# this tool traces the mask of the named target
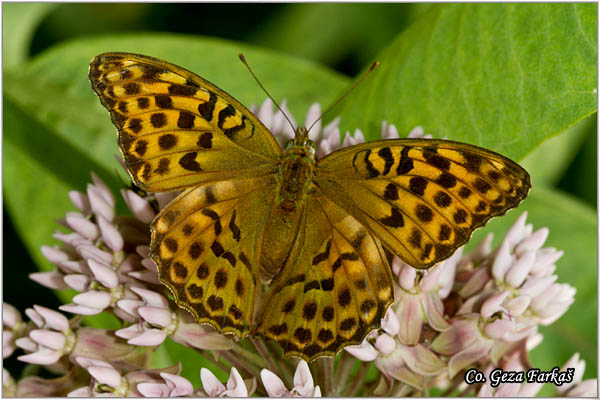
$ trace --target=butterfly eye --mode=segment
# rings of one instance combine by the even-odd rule
[[[313,141],[309,140],[306,143],[306,147],[307,151],[310,155],[314,155],[316,151],[316,145]]]
[[[288,141],[286,145],[286,149],[291,149],[294,145],[294,139],[292,139]]]

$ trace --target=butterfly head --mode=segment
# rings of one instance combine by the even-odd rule
[[[303,126],[296,128],[295,138],[289,141],[286,146],[285,153],[297,155],[304,158],[307,158],[314,162],[316,150],[316,145],[313,141],[309,139],[308,134],[308,130]]]

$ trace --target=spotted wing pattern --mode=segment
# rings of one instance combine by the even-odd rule
[[[379,240],[370,234],[364,226],[325,196],[309,198],[296,243],[288,260],[281,272],[270,285],[271,293],[262,308],[263,313],[258,322],[257,333],[277,341],[282,347],[286,356],[291,355],[310,360],[323,355],[334,355],[347,345],[360,343],[371,330],[378,328],[387,309],[393,300],[393,289],[390,269]]]
[[[528,173],[514,162],[496,153],[463,143],[441,140],[422,140],[406,139],[371,142],[339,150],[320,160],[315,182],[328,197],[352,215],[378,237],[386,247],[407,263],[417,268],[426,268],[450,256],[459,247],[467,242],[473,230],[484,225],[492,217],[501,215],[518,204],[526,196],[531,185]]]
[[[159,267],[159,278],[173,293],[178,305],[190,311],[199,323],[209,323],[222,333],[233,333],[239,337],[245,337],[251,330],[259,265],[258,246],[267,213],[273,200],[274,175],[251,179],[239,179],[203,184],[185,191],[160,212],[152,224],[151,256]]]
[[[276,163],[281,151],[273,137],[260,121],[239,102],[214,85],[191,72],[162,60],[146,56],[127,53],[107,53],[95,57],[90,64],[89,76],[93,89],[110,113],[113,122],[119,133],[119,144],[129,171],[136,184],[143,189],[152,192],[172,191],[210,180],[225,179],[241,174],[245,174],[266,163]]]

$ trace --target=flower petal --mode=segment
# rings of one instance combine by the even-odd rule
[[[451,357],[448,367],[450,378],[452,378],[459,372],[466,367],[476,362],[487,355],[490,349],[491,349],[492,341],[477,341],[458,353]]]
[[[201,368],[200,375],[204,391],[211,397],[219,397],[221,393],[226,390],[225,386],[221,383],[211,371],[206,368]]]
[[[285,397],[289,393],[287,389],[281,379],[275,374],[269,370],[263,368],[260,373],[262,382],[269,397]]]
[[[378,354],[374,347],[366,339],[359,345],[345,346],[344,350],[360,360],[367,362],[375,360],[378,356]]]

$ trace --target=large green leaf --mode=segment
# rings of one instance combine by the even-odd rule
[[[596,134],[596,116],[594,115],[588,117],[561,133],[549,139],[542,143],[524,158],[519,164],[528,171],[532,177],[532,181],[533,187],[540,183],[549,186],[555,184],[563,175],[578,153],[587,137],[591,134]],[[549,155],[552,155],[552,162],[548,162]]]
[[[495,232],[494,246],[498,246],[505,233],[523,210],[528,212],[527,222],[533,224],[534,230],[548,226],[550,233],[544,247],[553,247],[564,252],[563,257],[556,262],[558,278],[557,282],[568,283],[577,289],[574,302],[567,313],[553,324],[539,329],[544,336],[544,340],[531,354],[533,366],[547,371],[556,365],[561,365],[574,353],[578,351],[587,362],[586,377],[596,376],[597,356],[597,327],[595,322],[597,315],[597,214],[594,210],[580,201],[559,191],[535,185],[528,197],[520,206],[503,217],[494,219],[486,226],[475,233],[467,248],[473,248],[488,232]]]
[[[527,4],[459,4],[434,6],[406,30],[378,56],[381,66],[341,107],[342,129],[362,128],[368,138],[377,138],[382,119],[394,123],[402,134],[408,131],[419,124],[436,137],[446,137],[490,148],[514,159],[520,159],[545,139],[560,133],[596,110],[597,86],[596,4],[569,4],[549,3]]]
[[[304,4],[291,4],[278,10],[275,16],[262,25],[249,38],[252,42],[287,53],[328,64],[338,63],[343,61],[359,68],[371,59],[408,25],[415,5],[411,4],[380,4],[357,3],[353,4],[331,3],[308,3]]]
[[[14,223],[35,261],[45,268],[51,267],[39,253],[40,245],[54,243],[50,235],[58,228],[53,219],[62,217],[67,210],[72,209],[67,194],[69,190],[84,190],[92,171],[97,172],[115,190],[120,186],[115,172],[121,170],[113,156],[118,153],[115,130],[106,111],[92,92],[87,76],[88,64],[94,55],[108,51],[128,51],[148,54],[174,62],[200,74],[225,89],[246,104],[262,102],[265,96],[237,58],[237,53],[243,51],[265,84],[278,99],[287,98],[291,109],[299,121],[313,101],[330,102],[332,96],[347,84],[347,79],[328,70],[300,60],[255,49],[242,44],[177,35],[147,35],[119,36],[74,41],[51,50],[19,68],[4,73],[4,188],[5,200]]]
[[[26,60],[29,54],[29,47],[32,36],[40,21],[53,9],[58,5],[55,3],[2,3],[3,55],[3,69],[21,64]]]

